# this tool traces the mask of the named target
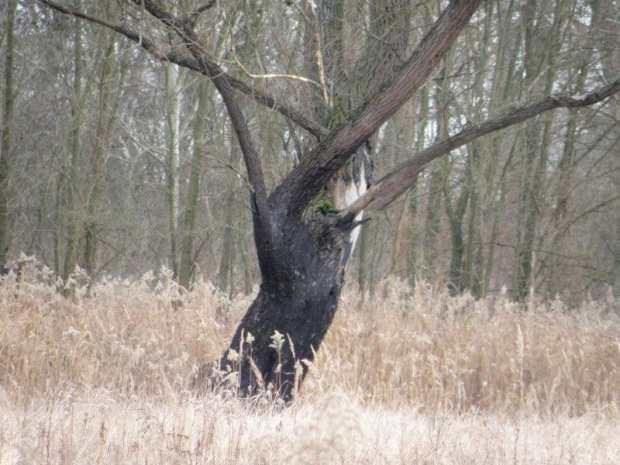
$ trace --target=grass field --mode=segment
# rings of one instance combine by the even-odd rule
[[[201,280],[190,294],[179,291],[168,275],[146,276],[136,281],[107,280],[89,289],[78,280],[69,284],[75,295],[71,300],[60,297],[50,273],[30,261],[19,278],[8,276],[0,287],[0,464],[269,464],[274,463],[379,464],[620,464],[620,302],[613,298],[569,309],[559,301],[543,303],[532,298],[522,307],[501,296],[477,301],[468,296],[450,297],[422,283],[413,291],[398,281],[383,283],[376,296],[363,301],[354,289],[346,290],[335,322],[295,403],[287,408],[264,401],[238,401],[227,391],[202,395],[191,390],[190,381],[201,365],[218,357],[252,297],[229,301]]]

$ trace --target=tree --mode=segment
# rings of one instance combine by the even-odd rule
[[[179,275],[179,284],[189,290],[194,267],[194,240],[197,206],[201,180],[201,171],[205,148],[204,139],[204,121],[207,116],[210,95],[209,94],[206,79],[199,84],[198,95],[198,106],[193,126],[193,146],[190,170],[190,177],[187,196],[187,202],[183,220],[183,230],[181,250],[181,257]]]
[[[14,103],[15,99],[13,81],[13,72],[15,48],[14,25],[17,0],[10,0],[8,5],[6,31],[7,39],[5,54],[5,64],[3,80],[3,100],[2,105],[3,113],[0,142],[0,272],[4,268],[6,260],[6,251],[8,247],[9,214],[10,188],[9,184],[10,178],[12,154],[13,150],[11,138],[11,127],[13,123]]]
[[[95,279],[98,272],[98,259],[100,243],[100,233],[103,220],[103,209],[102,205],[106,188],[107,165],[110,154],[110,145],[116,128],[118,111],[121,101],[123,87],[128,69],[115,61],[114,56],[117,37],[113,32],[108,30],[104,38],[104,49],[98,86],[99,107],[96,128],[96,134],[90,162],[91,168],[86,198],[87,219],[84,226],[84,267],[91,279]],[[113,72],[115,65],[119,69],[118,73]]]
[[[313,99],[313,119],[264,88],[249,85],[225,70],[202,43],[197,25],[201,15],[217,3],[209,1],[193,9],[175,15],[153,0],[133,0],[128,3],[158,21],[162,33],[147,35],[128,19],[122,23],[114,23],[52,1],[38,0],[58,11],[108,27],[137,43],[154,57],[202,73],[210,79],[219,93],[238,141],[245,167],[250,190],[254,237],[262,282],[257,296],[240,323],[220,365],[221,370],[238,370],[241,393],[250,396],[261,384],[270,385],[287,401],[308,368],[299,361],[312,359],[334,317],[353,245],[354,230],[360,225],[360,214],[385,208],[407,191],[427,164],[455,149],[493,132],[520,123],[557,108],[581,108],[606,100],[620,90],[620,78],[583,95],[544,97],[537,101],[511,109],[503,116],[471,124],[409,158],[356,198],[349,198],[345,205],[336,206],[335,186],[343,178],[346,183],[359,182],[363,163],[354,161],[368,155],[367,142],[424,84],[446,55],[480,5],[482,0],[455,0],[448,3],[415,48],[400,47],[383,27],[380,21],[395,17],[406,2],[387,0],[375,3],[369,14],[378,29],[370,28],[368,46],[358,51],[347,50],[342,39],[347,32],[344,19],[348,13],[342,1],[328,1],[310,5],[318,20],[306,15],[306,21],[321,28],[309,43],[316,59],[317,79],[309,78],[321,97]],[[240,94],[275,110],[314,138],[291,171],[269,192],[262,160],[242,107]],[[388,44],[396,59],[376,60],[373,42]],[[353,60],[352,67],[357,73],[347,75],[346,59]],[[176,38],[171,45],[155,40],[163,36]],[[352,176],[344,176],[351,165]]]
[[[75,269],[78,262],[78,253],[80,228],[78,200],[81,189],[80,175],[82,156],[83,94],[82,84],[83,64],[82,21],[76,20],[75,24],[74,53],[73,95],[72,106],[72,121],[71,142],[70,173],[66,181],[68,218],[67,233],[67,243],[62,278],[66,282]],[[77,7],[81,8],[81,2],[77,1]]]

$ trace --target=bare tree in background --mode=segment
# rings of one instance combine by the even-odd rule
[[[3,113],[1,121],[0,156],[0,272],[4,267],[7,259],[6,252],[8,245],[7,237],[9,230],[9,225],[10,179],[10,173],[12,168],[11,159],[14,155],[14,149],[11,138],[11,132],[13,121],[14,105],[13,65],[15,50],[14,40],[15,16],[17,0],[8,1],[6,23],[6,46],[4,56],[3,91],[2,105]]]
[[[354,50],[346,39],[353,29],[347,28],[347,14],[354,14],[339,0],[311,3],[302,16],[311,36],[306,43],[315,69],[305,78],[314,95],[310,111],[303,111],[288,103],[269,86],[253,86],[227,72],[201,40],[199,19],[217,6],[215,2],[204,2],[175,15],[157,1],[139,0],[122,2],[128,13],[122,22],[113,22],[92,16],[73,5],[39,0],[55,10],[108,27],[135,42],[156,58],[202,73],[210,79],[221,97],[240,147],[250,190],[254,236],[262,283],[257,297],[240,323],[219,367],[224,370],[239,369],[241,393],[251,396],[261,384],[272,385],[284,399],[291,400],[298,380],[303,378],[307,368],[300,360],[312,360],[334,316],[362,213],[384,209],[405,193],[428,163],[487,134],[521,123],[556,108],[582,108],[606,100],[620,90],[620,78],[580,96],[548,95],[552,89],[538,100],[508,109],[504,115],[469,124],[451,135],[454,125],[446,128],[444,135],[433,144],[414,155],[370,186],[360,189],[370,150],[367,142],[422,87],[437,68],[481,4],[481,0],[449,1],[416,46],[408,45],[408,2],[389,0],[373,3],[367,16],[370,22],[366,36],[359,50]],[[299,154],[299,162],[269,191],[264,163],[242,105],[243,95],[282,114],[296,130],[306,131],[304,152]],[[141,28],[147,17],[160,28]],[[359,186],[351,196],[345,193],[354,185]],[[162,38],[174,37],[171,44]]]

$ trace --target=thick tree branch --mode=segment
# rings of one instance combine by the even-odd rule
[[[300,215],[310,201],[333,175],[339,169],[348,161],[355,149],[365,141],[411,97],[426,81],[439,62],[443,58],[480,4],[482,0],[460,0],[450,2],[408,60],[392,80],[363,105],[353,113],[348,122],[333,131],[292,171],[271,196],[272,203],[283,206],[289,214]]]
[[[116,31],[141,46],[158,60],[167,61],[204,74],[198,61],[191,56],[175,50],[166,51],[145,36],[129,28],[82,12],[50,0],[36,0],[56,11],[95,23]],[[284,116],[320,140],[324,135],[324,128],[308,119],[299,111],[279,101],[272,95],[262,90],[253,87],[221,70],[221,74],[229,83],[232,88],[260,104],[277,111]],[[173,25],[168,27],[178,28],[187,25],[191,26],[199,13],[200,8],[189,13],[184,19],[174,20]],[[206,4],[201,8],[206,9]]]
[[[620,91],[620,78],[605,86],[601,87],[586,95],[572,96],[553,96],[514,110],[505,116],[495,119],[467,128],[455,135],[424,150],[412,158],[402,164],[380,180],[355,202],[340,214],[341,221],[347,222],[352,220],[360,211],[379,210],[385,208],[406,191],[412,184],[421,170],[429,163],[455,149],[493,132],[518,124],[533,118],[545,112],[558,108],[566,108],[573,109],[587,107],[607,99]]]
[[[37,0],[38,2],[47,6],[56,11],[98,24],[113,30],[125,36],[135,42],[140,43],[142,36],[139,34],[125,27],[97,17],[92,16],[76,10],[68,6],[62,5],[49,0]],[[147,44],[144,48],[150,53],[154,54],[158,59],[162,59],[163,53],[158,54],[156,48],[152,42],[147,39]]]

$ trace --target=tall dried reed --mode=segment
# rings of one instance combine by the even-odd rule
[[[559,301],[548,303],[532,300],[521,306],[502,296],[477,301],[468,295],[453,298],[420,282],[413,293],[404,283],[389,280],[378,295],[363,300],[353,289],[345,292],[336,319],[299,395],[313,400],[331,391],[340,391],[364,404],[394,407],[405,404],[415,405],[422,412],[462,412],[486,410],[511,413],[525,409],[541,413],[577,415],[593,411],[615,413],[620,399],[620,304],[611,297],[605,302],[587,302],[579,308],[567,308]],[[157,276],[150,273],[135,281],[107,279],[90,287],[74,279],[74,298],[62,298],[48,270],[25,258],[20,275],[6,276],[0,286],[0,383],[10,396],[42,395],[69,387],[79,389],[102,388],[124,395],[150,396],[187,391],[198,367],[220,356],[236,324],[251,301],[251,296],[230,301],[209,283],[200,280],[190,293],[182,291],[165,271]]]
[[[396,281],[386,281],[377,295],[363,299],[353,288],[345,291],[339,312],[295,403],[290,408],[241,402],[226,396],[227,392],[198,394],[189,385],[199,366],[220,356],[252,296],[229,300],[201,279],[190,293],[178,288],[167,271],[132,281],[109,278],[91,286],[79,273],[66,284],[57,282],[49,271],[31,259],[22,256],[19,276],[11,273],[0,282],[0,464],[86,464],[129,463],[250,464],[285,463],[314,464],[436,463],[473,464],[604,464],[619,463],[620,330],[620,304],[613,298],[569,309],[559,301],[544,303],[533,298],[523,306],[512,303],[504,295],[478,301],[469,296],[451,297],[421,282],[414,290]],[[61,297],[58,287],[68,287],[72,298]]]

